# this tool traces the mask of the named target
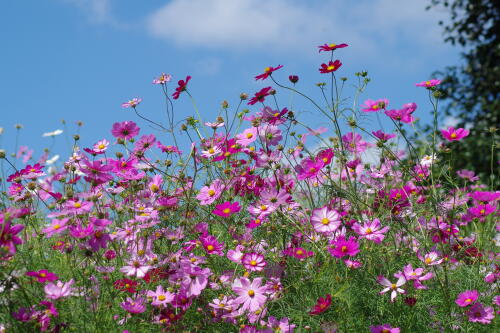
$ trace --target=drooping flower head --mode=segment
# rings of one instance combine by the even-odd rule
[[[178,83],[178,87],[176,88],[174,93],[172,95],[174,100],[179,98],[181,93],[185,91],[187,89],[187,85],[189,81],[191,78],[192,77],[188,75],[185,80],[179,80]]]

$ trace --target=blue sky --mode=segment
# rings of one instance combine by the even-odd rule
[[[348,43],[350,47],[337,51],[336,56],[344,63],[337,76],[348,76],[353,83],[355,71],[367,70],[372,81],[361,99],[389,98],[391,107],[398,108],[406,102],[415,102],[420,106],[415,115],[425,121],[430,119],[430,108],[425,90],[414,87],[415,83],[428,79],[433,71],[457,63],[459,50],[443,44],[438,20],[448,18],[445,12],[424,10],[428,0],[314,0],[310,1],[288,0],[172,0],[168,1],[94,0],[4,1],[0,33],[2,46],[0,68],[0,90],[2,94],[0,147],[11,153],[15,145],[15,124],[23,124],[18,142],[35,150],[35,157],[39,157],[43,148],[52,146],[52,138],[42,138],[42,133],[62,129],[61,120],[66,120],[67,128],[64,134],[56,138],[55,151],[67,157],[68,147],[65,137],[75,133],[77,120],[84,122],[81,132],[83,144],[88,146],[103,138],[111,140],[110,129],[115,121],[133,120],[146,130],[148,126],[131,112],[120,107],[121,103],[133,97],[142,97],[141,111],[147,116],[161,122],[165,120],[160,90],[150,82],[162,72],[173,74],[174,83],[190,74],[193,78],[189,85],[205,120],[213,120],[223,99],[235,106],[242,91],[252,94],[271,82],[257,82],[252,78],[268,66],[285,65],[275,76],[284,83],[290,73],[300,75],[299,88],[319,98],[315,83],[327,80],[318,71],[319,65],[327,60],[327,54],[318,54],[317,46],[326,43]],[[176,120],[194,114],[190,101],[183,95],[175,104]],[[308,104],[297,102],[298,111],[319,125],[323,124]],[[172,144],[165,135],[149,129],[166,144]],[[289,95],[282,94],[283,106]]]

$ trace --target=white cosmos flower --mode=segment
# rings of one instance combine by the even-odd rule
[[[43,133],[42,137],[53,137],[59,135],[63,133],[63,130],[57,129],[57,130],[50,132]]]

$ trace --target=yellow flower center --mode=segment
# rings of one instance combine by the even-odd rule
[[[333,65],[331,65],[327,67],[328,72],[329,71],[333,71],[335,68],[335,66]]]
[[[207,248],[207,250],[211,251],[214,250],[214,246],[212,245],[208,245]]]
[[[215,152],[214,147],[213,149],[212,147],[208,149],[208,151],[210,154],[214,154]]]
[[[159,301],[164,301],[166,298],[166,296],[164,295],[159,295],[158,298]]]
[[[432,259],[428,257],[429,258],[425,258],[425,260],[424,260],[426,264],[430,264],[432,261]]]
[[[472,302],[472,299],[468,298],[464,301],[468,303]]]
[[[329,224],[329,222],[330,222],[328,218],[322,218],[321,221],[322,224],[325,225]]]
[[[367,228],[366,230],[366,234],[372,234],[373,232],[371,228]]]
[[[40,273],[40,275],[39,273],[40,277],[44,278],[45,276],[46,278],[46,274],[44,273]]]
[[[430,81],[426,81],[425,83],[426,85],[430,85],[432,83]]]
[[[258,263],[254,260],[251,260],[250,263],[251,266],[256,266],[257,264]]]
[[[327,45],[331,48],[337,47],[336,46],[336,44],[332,44],[334,43]]]
[[[215,195],[216,193],[213,189],[209,189],[211,190],[208,190],[208,195],[211,197]]]
[[[271,69],[270,67],[266,67],[264,70],[265,73],[267,73],[272,70]]]
[[[342,246],[341,251],[341,252],[345,253],[347,250],[347,246]]]
[[[249,290],[248,293],[249,296],[252,297],[256,294],[255,293],[254,290]]]
[[[297,256],[298,255],[302,255],[304,253],[303,250],[299,249],[296,251]]]
[[[450,137],[454,139],[455,137],[456,139],[457,135],[455,132],[451,134]]]
[[[80,208],[81,207],[81,203],[77,202],[76,203],[75,202],[73,206],[75,207],[73,208]]]
[[[481,215],[484,215],[485,213],[485,209],[481,209],[480,212]]]
[[[253,136],[253,134],[251,133],[247,133],[246,135],[247,139],[251,139]]]
[[[397,290],[397,285],[394,283],[391,284],[391,289],[395,290],[396,288]]]
[[[61,227],[60,224],[55,224],[53,227],[53,229],[57,230]]]
[[[101,144],[97,147],[100,149],[104,149],[106,146],[103,144]]]
[[[265,205],[261,205],[260,208],[262,211],[265,211],[269,208]]]
[[[226,209],[223,209],[223,213],[228,214],[232,211],[228,208],[224,208]]]

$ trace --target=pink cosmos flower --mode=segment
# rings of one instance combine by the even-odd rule
[[[405,266],[402,274],[395,274],[396,277],[401,277],[399,276],[403,275],[407,281],[413,281],[413,284],[414,288],[419,290],[423,289],[427,289],[427,287],[422,284],[421,281],[425,281],[430,279],[433,277],[433,273],[431,272],[424,274],[424,270],[423,268],[419,268],[413,269],[412,265],[410,264],[409,264]]]
[[[309,312],[309,314],[313,315],[317,315],[322,313],[326,311],[330,307],[332,300],[332,295],[328,294],[323,298],[324,297],[319,297],[316,304],[314,306]]]
[[[289,256],[294,257],[300,260],[307,258],[314,255],[314,252],[305,250],[304,248],[300,247],[287,247],[283,252],[283,254]]]
[[[358,243],[354,237],[350,237],[347,241],[344,236],[340,236],[335,240],[330,243],[334,246],[328,249],[331,255],[337,258],[341,258],[345,256],[354,256],[360,252]]]
[[[349,45],[344,43],[340,44],[335,44],[333,43],[329,44],[326,43],[323,45],[318,46],[319,50],[319,52],[324,51],[333,51],[339,48],[344,48],[348,46]]]
[[[295,166],[295,170],[297,173],[297,178],[300,180],[316,177],[325,164],[324,165],[323,161],[309,158],[306,158],[301,161],[300,165]]]
[[[174,299],[174,294],[168,291],[165,291],[161,285],[158,285],[155,292],[150,290],[147,292],[147,296],[152,298],[153,300],[151,304],[151,305],[156,306],[165,306],[169,303]]]
[[[263,270],[266,265],[266,260],[265,262],[264,256],[258,253],[246,253],[242,258],[241,260],[243,265],[247,271],[256,271],[258,272]]]
[[[458,306],[462,307],[466,307],[474,303],[478,298],[479,294],[477,290],[467,290],[464,292],[459,294],[456,299],[455,302]]]
[[[122,122],[118,122],[113,124],[111,132],[114,137],[119,138],[126,140],[129,140],[139,134],[140,129],[136,124],[135,122],[131,121],[124,121]]]
[[[381,110],[386,109],[389,103],[388,99],[383,99],[373,100],[369,99],[364,102],[364,105],[361,105],[361,111],[366,112],[376,112]]]
[[[483,324],[490,324],[494,317],[494,311],[493,307],[485,307],[480,303],[474,303],[476,304],[472,305],[466,313],[468,317],[470,322],[477,322]]]
[[[259,75],[254,78],[257,80],[263,80],[269,77],[275,71],[283,67],[283,65],[278,65],[276,68],[272,67],[267,67],[264,69],[264,73]]]
[[[134,98],[126,102],[125,102],[121,104],[122,108],[136,108],[138,104],[140,104],[142,102],[142,98]]]
[[[381,228],[379,219],[375,219],[372,221],[366,221],[364,225],[361,225],[356,222],[352,227],[355,232],[363,238],[365,238],[374,242],[377,244],[381,243],[385,237],[385,233],[389,230],[388,226]]]
[[[172,76],[169,74],[162,73],[160,76],[152,81],[153,84],[158,84],[163,85],[171,81]]]
[[[455,129],[455,128],[450,126],[447,130],[441,130],[441,133],[443,137],[449,141],[458,141],[465,137],[466,137],[470,134],[469,130],[463,128],[459,128]]]
[[[370,332],[373,333],[400,333],[400,328],[393,328],[391,325],[387,324],[382,324],[384,325],[370,326]]]
[[[58,299],[64,297],[66,297],[70,295],[72,291],[72,286],[74,282],[73,278],[71,280],[65,283],[60,282],[62,281],[57,281],[57,283],[56,284],[52,283],[48,283],[44,288],[45,293],[47,298],[52,299]]]
[[[223,187],[222,181],[220,179],[216,179],[210,186],[205,186],[201,188],[199,194],[195,197],[200,201],[200,205],[208,205],[212,203],[219,198],[222,193]]]
[[[109,141],[108,141],[105,139],[98,141],[95,145],[94,143],[93,149],[92,151],[97,154],[99,154],[104,153],[107,149],[109,145]]]
[[[392,119],[395,120],[400,121],[404,123],[412,123],[416,120],[415,119],[412,115],[413,110],[412,112],[410,109],[404,108],[403,109],[395,110],[386,110],[384,113]]]
[[[330,209],[326,206],[313,210],[311,218],[311,223],[315,231],[323,233],[333,233],[338,229],[341,224],[340,214],[336,210]]]
[[[289,333],[293,333],[296,326],[296,325],[289,323],[289,319],[286,317],[282,318],[279,320],[273,316],[269,316],[268,318],[268,322],[261,321],[261,325],[265,325],[267,327],[273,331],[271,332]]]
[[[481,204],[470,208],[468,210],[471,215],[478,218],[483,218],[495,212],[496,210],[495,206],[488,204]]]
[[[274,146],[278,145],[282,138],[283,138],[282,133],[278,126],[275,125],[266,124],[259,126],[257,129],[258,134],[261,140],[268,145]]]
[[[360,153],[364,152],[367,148],[368,145],[367,142],[363,141],[361,135],[357,133],[350,132],[342,136],[342,140],[345,148],[350,152],[355,153]]]
[[[418,83],[414,84],[419,87],[424,87],[428,88],[436,86],[440,84],[441,82],[441,80],[435,79],[430,79],[432,80],[425,81]]]
[[[387,287],[378,294],[383,294],[391,290],[391,302],[395,302],[394,301],[398,293],[403,294],[407,293],[402,289],[398,287],[400,287],[406,283],[406,279],[402,274],[397,281],[396,283],[393,283],[383,276],[379,276],[376,281],[383,286]]]
[[[120,304],[121,307],[128,312],[133,314],[142,313],[146,310],[145,299],[142,297],[138,297],[134,299],[129,297],[128,296],[126,301],[121,303]]]
[[[22,239],[16,235],[24,229],[23,225],[19,224],[12,226],[9,220],[4,220],[2,225],[0,222],[0,248],[4,248],[8,254],[13,255],[16,253],[16,246],[23,243]]]
[[[147,263],[143,260],[145,259],[135,258],[131,258],[133,259],[130,259],[127,266],[120,267],[120,271],[128,276],[135,276],[138,278],[143,278],[146,274],[152,267],[152,266],[145,264]]]
[[[384,142],[385,142],[392,138],[396,137],[396,134],[390,133],[384,133],[383,131],[379,130],[377,131],[372,131],[372,134],[380,140]]]
[[[262,278],[256,278],[252,281],[244,277],[240,278],[237,278],[232,285],[232,289],[238,296],[234,301],[237,305],[242,305],[240,310],[253,312],[261,308],[265,303],[267,299],[267,286],[262,284]]]
[[[241,209],[239,202],[236,202],[232,203],[228,201],[225,202],[225,203],[217,205],[215,209],[211,212],[215,215],[217,215],[223,217],[228,217],[240,211]]]
[[[247,146],[254,142],[258,137],[258,134],[257,127],[253,127],[244,130],[243,133],[236,135],[236,142],[242,146]]]
[[[439,253],[435,251],[432,251],[428,253],[423,257],[422,258],[419,254],[419,257],[425,264],[430,266],[437,265],[441,264],[442,263],[444,259],[443,258],[439,258]]]
[[[39,283],[42,283],[55,281],[59,279],[58,276],[53,273],[49,272],[48,270],[42,269],[43,270],[26,272],[26,276],[36,277]]]

